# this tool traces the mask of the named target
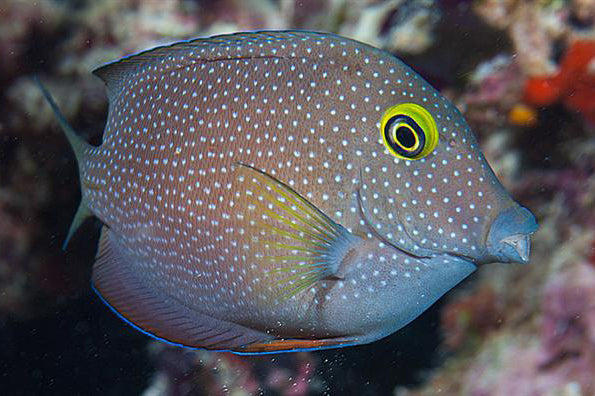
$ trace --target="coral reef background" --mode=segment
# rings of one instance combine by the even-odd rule
[[[595,61],[595,3],[591,0],[441,0],[45,0],[39,1],[3,0],[0,4],[0,288],[0,387],[2,394],[289,395],[347,394],[362,395],[593,395],[595,391]],[[107,112],[103,83],[89,73],[96,66],[143,49],[181,39],[242,30],[292,28],[331,31],[387,49],[403,59],[458,105],[479,137],[481,146],[494,170],[513,195],[537,214],[541,225],[529,266],[495,265],[485,266],[407,328],[375,344],[342,350],[245,358],[223,353],[182,351],[153,341],[122,323],[92,294],[88,283],[99,230],[97,222],[87,222],[64,253],[60,248],[79,199],[75,160],[53,117],[31,79],[36,75],[47,84],[76,131],[98,144]]]

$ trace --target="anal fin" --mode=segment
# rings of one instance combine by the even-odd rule
[[[248,344],[274,339],[271,335],[230,322],[218,319],[189,308],[180,301],[141,277],[135,272],[129,256],[119,242],[118,236],[104,225],[92,277],[95,290],[100,297],[117,315],[137,329],[157,339],[181,346],[214,350],[239,351]]]

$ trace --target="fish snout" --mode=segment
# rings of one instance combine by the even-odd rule
[[[535,217],[531,211],[519,205],[516,205],[501,212],[491,225],[487,238],[487,248],[488,258],[483,262],[502,262],[506,263],[515,262],[523,264],[529,262],[531,240],[530,242],[530,236],[537,230],[538,226]]]

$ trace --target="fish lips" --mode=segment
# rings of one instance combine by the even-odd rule
[[[497,262],[510,263],[514,262],[524,264],[529,262],[531,243],[530,239],[531,235],[537,231],[538,225],[533,213],[526,208],[517,204],[502,211],[495,219],[492,223],[486,239],[487,253],[486,257],[479,262]]]

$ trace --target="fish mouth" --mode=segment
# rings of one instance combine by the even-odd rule
[[[491,225],[486,238],[487,253],[483,260],[489,262],[495,261],[508,263],[513,262],[524,264],[528,263],[530,254],[531,244],[530,237],[537,231],[538,227],[537,222],[532,212],[521,206],[516,204],[501,212],[494,220]]]

